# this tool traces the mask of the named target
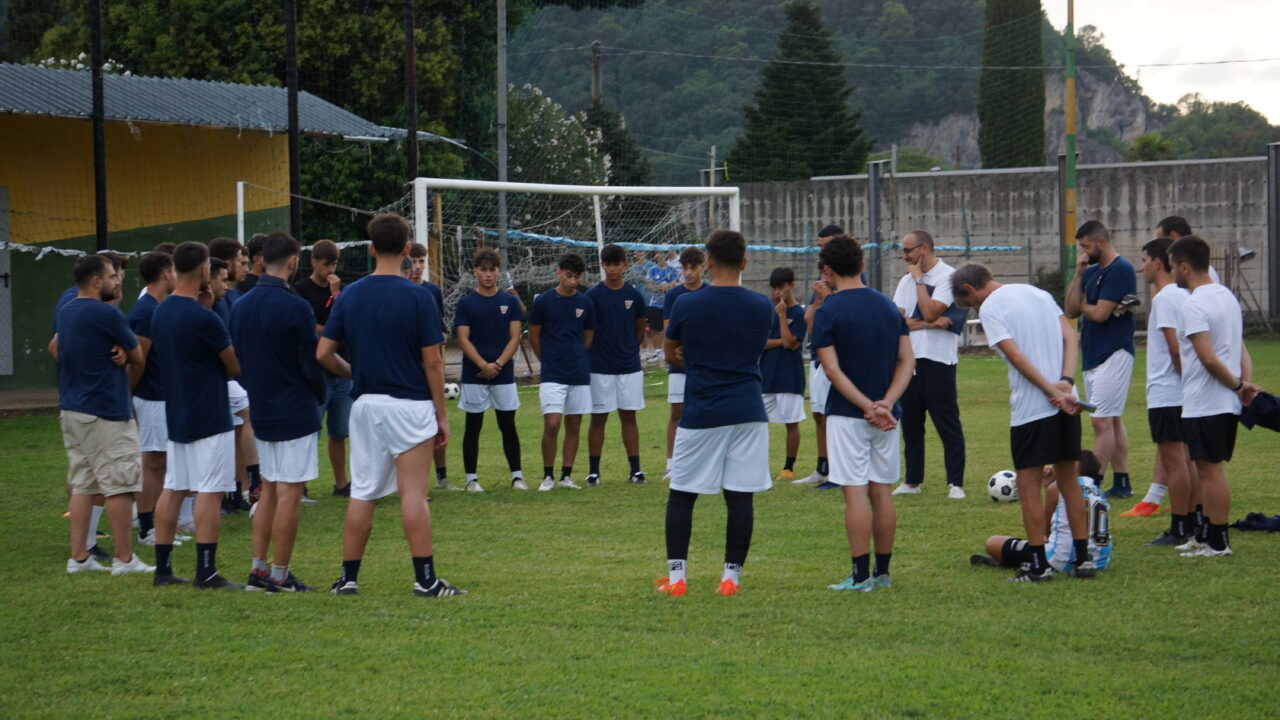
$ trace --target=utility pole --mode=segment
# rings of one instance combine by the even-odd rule
[[[300,136],[298,110],[298,82],[296,16],[296,0],[284,0],[286,39],[286,77],[288,120],[288,142],[290,197],[290,230],[295,239],[301,239],[302,229],[301,215]]]
[[[403,6],[404,44],[405,109],[406,117],[407,181],[411,183],[418,175],[419,147],[417,139],[416,53],[415,29],[416,23],[414,5],[414,0],[404,0]]]
[[[1064,288],[1071,282],[1070,272],[1076,262],[1076,247],[1074,241],[1074,234],[1076,226],[1076,86],[1074,23],[1074,0],[1067,0],[1067,24],[1065,30],[1066,69],[1064,110],[1066,115],[1065,125],[1066,129],[1064,174],[1062,243],[1064,250],[1061,256],[1063,264],[1062,269]]]
[[[507,68],[507,25],[506,0],[497,0],[497,126],[498,182],[506,182],[508,178],[507,117],[507,95],[508,91]],[[505,263],[507,259],[507,231],[508,225],[506,192],[499,192],[497,199],[498,249]]]
[[[593,103],[601,103],[603,98],[603,47],[601,41],[597,40],[592,42],[591,98]]]
[[[96,249],[100,251],[109,247],[106,183],[104,82],[102,72],[102,68],[105,61],[102,40],[101,0],[89,0],[91,55],[93,163],[94,169]]]

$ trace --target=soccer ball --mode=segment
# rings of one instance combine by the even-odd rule
[[[450,400],[458,398],[460,394],[460,388],[458,384],[450,382],[444,385],[444,394],[445,398]]]
[[[1019,497],[1016,481],[1016,474],[1009,470],[1002,470],[990,477],[988,484],[988,492],[994,502],[1007,503],[1017,501]]]

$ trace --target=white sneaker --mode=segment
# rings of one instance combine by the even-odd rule
[[[113,558],[111,572],[112,576],[135,573],[150,573],[154,572],[155,568],[148,565],[135,554],[128,562],[122,562],[117,558]]]
[[[891,495],[897,495],[920,494],[922,491],[919,485],[914,487],[902,482],[899,486],[892,491]]]
[[[175,533],[174,543],[173,543],[175,547],[185,542],[189,542],[193,540],[193,535],[182,533]]]
[[[963,488],[961,486],[951,485],[949,491],[949,499],[965,499],[966,495]]]
[[[529,489],[524,479],[522,478],[513,478],[511,485],[512,489],[524,491]]]
[[[1186,552],[1181,553],[1181,557],[1213,557],[1228,556],[1234,554],[1230,546],[1226,546],[1221,550],[1216,550],[1207,544],[1201,544],[1199,548]]]
[[[150,547],[154,547],[156,543],[155,532],[154,528],[145,536],[139,536],[137,541],[139,545]],[[190,540],[190,536],[183,536],[175,535],[172,545],[175,547],[182,545],[184,540]]]
[[[546,476],[539,486],[538,491],[548,491],[552,490],[555,486],[555,481],[552,476]]]
[[[1189,553],[1198,551],[1202,548],[1208,547],[1206,543],[1202,543],[1193,537],[1186,542],[1175,547],[1175,550],[1180,552]]]
[[[90,555],[87,559],[80,563],[71,558],[67,559],[66,572],[70,574],[89,571],[107,571],[108,569],[100,564]]]
[[[467,492],[478,493],[483,493],[484,490],[477,480],[471,480],[466,483],[465,489]]]
[[[828,476],[821,474],[815,470],[812,474],[806,477],[794,480],[793,480],[791,484],[796,485],[805,485],[821,483],[827,481]]]
[[[672,473],[671,468],[667,467],[664,471],[660,479],[664,482],[670,482]]]
[[[560,479],[557,485],[564,488],[573,489],[581,489],[581,487],[574,482],[570,477],[566,476]]]
[[[462,489],[452,485],[447,478],[437,478],[436,483],[436,490],[459,490]]]
[[[194,520],[190,522],[180,522],[177,527],[177,529],[180,533],[187,534],[193,534],[195,531],[195,525]]]

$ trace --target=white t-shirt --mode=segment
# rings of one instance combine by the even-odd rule
[[[958,335],[946,329],[922,329],[911,331],[909,337],[916,359],[926,359],[954,366],[958,361]],[[956,269],[939,259],[934,266],[921,277],[924,284],[933,288],[930,298],[949,307],[954,303],[950,277]],[[893,297],[895,305],[902,310],[908,319],[916,312],[918,294],[915,280],[907,273],[900,281]]]
[[[1219,284],[1208,284],[1195,289],[1184,302],[1178,326],[1179,347],[1183,371],[1182,382],[1182,418],[1203,417],[1228,413],[1241,414],[1241,404],[1237,394],[1214,378],[1200,361],[1189,336],[1202,332],[1210,333],[1215,354],[1233,374],[1240,376],[1243,321],[1241,308],[1232,291]]]
[[[1046,379],[1052,382],[1061,377],[1063,368],[1063,341],[1060,318],[1064,313],[1049,293],[1030,285],[1022,284],[1007,284],[993,291],[982,304],[979,315],[989,346],[997,349],[1001,341],[1012,339],[1018,349]],[[1048,401],[1048,397],[1010,363],[1008,376],[1011,393],[1011,426],[1019,426],[1054,415],[1060,410]]]
[[[1147,408],[1175,407],[1182,405],[1182,379],[1173,365],[1163,329],[1168,328],[1177,329],[1183,305],[1190,296],[1186,290],[1171,282],[1154,296],[1151,301],[1147,330],[1146,381]]]

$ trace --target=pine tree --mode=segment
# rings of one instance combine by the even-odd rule
[[[609,185],[634,186],[651,184],[653,180],[653,171],[641,148],[626,128],[621,114],[598,100],[587,111],[584,125],[589,129],[598,130],[602,136],[599,150],[608,156],[610,170]]]
[[[745,107],[746,129],[735,143],[727,159],[729,179],[734,182],[803,180],[815,175],[861,173],[872,143],[859,125],[860,114],[851,110],[850,99],[855,89],[844,78],[841,56],[833,48],[830,32],[824,28],[818,8],[811,0],[789,0],[783,8],[788,23],[780,36],[778,55],[765,66],[754,104]]]
[[[1044,82],[1041,31],[1042,13],[1040,0],[988,0],[987,5],[978,100],[979,142],[982,166],[988,168],[1042,166],[1045,161]],[[1027,67],[1023,70],[1000,69],[1009,67]]]

